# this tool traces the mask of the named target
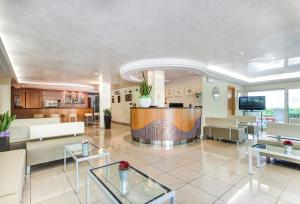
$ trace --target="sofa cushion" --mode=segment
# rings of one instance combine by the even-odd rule
[[[300,137],[300,124],[296,124],[280,123],[269,123],[267,126],[267,134],[270,135],[286,137],[296,138],[299,139]]]
[[[205,121],[206,126],[216,127],[231,128],[238,127],[238,120],[233,118],[221,118],[211,117],[207,117],[206,116]]]
[[[78,143],[81,142],[84,137],[82,136],[66,136],[68,137],[63,137],[47,139],[39,141],[30,141],[26,143],[27,155],[27,165],[30,165],[29,166],[43,163],[57,160],[62,159],[63,159],[64,155],[64,146],[70,144]]]
[[[1,201],[11,200],[15,200],[16,202],[14,203],[18,203],[21,200],[22,196],[22,192],[24,179],[25,169],[25,163],[26,153],[25,149],[20,149],[22,150],[18,150],[3,152],[0,153],[0,182],[0,198],[0,203],[4,203]]]
[[[30,139],[30,126],[34,125],[51,124],[55,124],[60,123],[60,122],[59,118],[36,118],[34,119],[17,119],[13,122],[11,127],[9,129],[10,134],[11,134],[10,138],[10,142],[12,143],[17,142],[21,142],[26,141]]]

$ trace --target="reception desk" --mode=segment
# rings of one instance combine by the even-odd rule
[[[184,144],[192,141],[200,135],[201,127],[201,118],[202,108],[131,108],[130,112],[131,116],[131,130],[132,138],[134,141],[151,144],[160,144],[165,145],[180,144]]]

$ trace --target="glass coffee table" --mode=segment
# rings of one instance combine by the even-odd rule
[[[76,168],[75,187],[75,192],[78,193],[79,167],[79,163],[85,161],[89,161],[90,163],[90,160],[103,157],[106,157],[105,165],[109,163],[109,152],[91,143],[88,144],[90,144],[89,146],[88,155],[87,156],[83,156],[82,151],[82,144],[80,143],[75,143],[77,144],[73,144],[64,146],[64,170],[66,173],[66,159],[68,156],[68,154],[73,158],[76,164]]]
[[[253,170],[252,157],[253,152],[256,152],[257,154],[257,168],[259,168],[261,167],[260,160],[260,154],[263,153],[271,156],[275,158],[279,158],[280,159],[294,162],[300,164],[300,150],[292,150],[292,152],[290,153],[286,153],[284,147],[274,146],[275,145],[260,144],[256,144],[248,148],[249,166],[249,171],[248,169],[249,174],[253,174]]]
[[[131,166],[128,171],[128,190],[126,194],[122,195],[120,188],[121,181],[120,179],[118,167],[120,162],[116,162],[111,164],[91,169],[88,172],[87,178],[86,193],[86,202],[90,204],[90,180],[94,181],[99,188],[103,191],[106,192],[113,203],[135,204],[148,203],[155,204],[162,203],[169,200],[171,204],[175,204],[175,192],[171,190],[167,187],[161,184],[157,181],[143,173],[137,169]]]

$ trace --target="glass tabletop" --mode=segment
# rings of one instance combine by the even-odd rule
[[[292,157],[300,160],[300,150],[297,150],[293,149],[290,153],[286,153],[284,147],[274,146],[275,145],[260,144],[256,144],[251,147],[254,148],[259,149],[266,153],[280,155],[278,156],[283,156]]]
[[[87,156],[83,156],[83,150],[81,142],[76,144],[66,145],[65,148],[67,149],[79,159],[81,158],[95,156],[93,155],[106,154],[107,152],[107,151],[91,143],[90,142],[88,148],[88,152]]]
[[[124,195],[122,195],[121,190],[121,186],[122,186],[118,168],[119,162],[111,164],[104,166],[95,168],[90,170],[90,171],[105,188],[110,192],[117,202],[122,203],[128,203],[134,204],[147,203],[156,199],[171,191],[170,189],[151,178],[146,175],[135,168],[131,166],[128,171],[128,192]]]

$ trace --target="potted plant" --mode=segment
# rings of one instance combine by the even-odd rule
[[[197,99],[197,104],[195,105],[199,106],[202,94],[202,92],[196,92],[195,95]]]
[[[148,84],[148,82],[144,74],[144,71],[143,74],[143,79],[139,84],[139,94],[140,92],[139,102],[141,107],[149,107],[151,104],[151,98],[150,94],[152,89],[152,86]]]
[[[0,152],[9,150],[9,147],[10,135],[9,131],[7,131],[9,127],[10,127],[12,122],[14,121],[16,116],[11,116],[8,111],[6,113],[2,114],[0,114]]]
[[[289,140],[285,140],[283,143],[285,149],[285,153],[290,154],[291,153],[293,148],[293,144],[292,141]]]
[[[112,119],[111,114],[111,109],[105,109],[103,110],[104,114],[104,119],[105,129],[110,129],[111,127],[111,117]]]
[[[129,189],[128,180],[128,173],[130,165],[129,162],[125,161],[120,161],[119,164],[118,171],[119,169],[120,183],[120,191],[122,195],[123,196],[124,196],[128,193]]]

